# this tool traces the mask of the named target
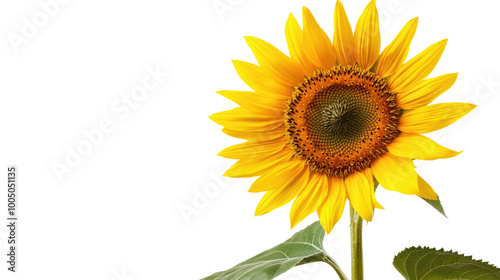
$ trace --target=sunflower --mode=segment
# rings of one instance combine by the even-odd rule
[[[221,95],[237,103],[240,107],[212,115],[210,119],[224,127],[222,131],[230,136],[248,141],[222,150],[220,156],[238,160],[224,175],[230,177],[259,177],[251,186],[248,192],[266,192],[256,209],[255,215],[265,214],[294,200],[290,214],[292,228],[309,215],[316,211],[325,230],[328,234],[340,218],[347,199],[363,220],[372,221],[374,208],[382,208],[375,198],[374,190],[376,181],[385,189],[433,200],[438,198],[431,186],[416,173],[413,159],[430,160],[453,157],[460,153],[444,147],[422,135],[446,127],[477,107],[467,103],[447,103],[428,105],[436,98],[451,87],[457,78],[457,72],[427,79],[443,53],[447,40],[438,41],[405,63],[417,26],[418,18],[411,19],[380,54],[381,43],[377,8],[373,0],[365,8],[357,23],[353,32],[342,3],[338,0],[335,5],[333,43],[319,25],[309,10],[304,6],[302,29],[291,13],[284,28],[290,57],[263,40],[253,37],[244,37],[260,65],[239,61],[232,61],[239,76],[253,91],[219,91]]]

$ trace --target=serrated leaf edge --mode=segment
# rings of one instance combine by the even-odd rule
[[[431,254],[433,251],[437,253],[447,253],[455,255],[458,257],[464,258],[472,262],[473,263],[480,264],[482,268],[487,269],[496,270],[500,273],[500,269],[494,265],[488,262],[481,259],[475,259],[471,256],[466,256],[465,254],[461,254],[456,251],[451,250],[445,251],[444,248],[439,249],[433,248],[426,246],[419,246],[417,247],[414,246],[406,248],[405,249],[397,254],[393,259],[393,265],[398,257],[402,254],[408,251],[423,250],[421,251],[428,250]],[[402,275],[406,278],[408,275],[408,271],[405,265],[405,274],[407,275]],[[406,264],[406,260],[408,259],[409,253],[405,261],[402,263]],[[402,272],[398,270],[401,274],[403,274]],[[428,274],[430,271],[424,275],[424,276]],[[451,280],[453,279],[448,279]]]

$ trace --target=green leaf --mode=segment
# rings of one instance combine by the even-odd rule
[[[427,247],[412,247],[406,249],[395,256],[393,264],[398,271],[408,280],[475,280],[496,280],[500,279],[500,269],[483,261],[475,260],[470,256],[461,255],[456,252],[432,249]]]
[[[422,198],[422,199],[428,203],[444,216],[447,218],[447,217],[439,199],[439,196],[437,200],[433,200]]]
[[[326,253],[323,247],[323,241],[325,232],[319,221],[300,231],[284,242],[249,259],[225,271],[218,272],[201,280],[210,280],[214,279],[221,280],[240,279],[238,280],[252,279],[265,280],[274,278],[297,265],[319,261],[326,261],[330,258]]]

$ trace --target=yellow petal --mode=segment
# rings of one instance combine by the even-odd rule
[[[347,16],[344,8],[340,0],[337,0],[335,7],[334,24],[334,30],[333,43],[335,50],[337,58],[340,64],[345,65],[354,65],[356,60],[355,55],[354,42],[354,38],[352,30]]]
[[[233,60],[233,64],[240,78],[251,88],[255,91],[264,93],[270,97],[275,98],[287,99],[290,98],[293,92],[293,87],[291,86],[284,85],[275,80],[274,77],[270,76],[257,65],[243,61]]]
[[[278,127],[284,123],[284,118],[278,114],[276,115],[258,114],[240,107],[229,110],[216,113],[210,116],[209,118],[216,123],[230,129],[238,130],[242,130],[265,131],[274,129]]]
[[[394,40],[383,50],[379,57],[376,73],[381,77],[385,77],[394,74],[399,67],[403,64],[408,54],[410,45],[416,31],[418,23],[418,18],[414,18],[407,23],[398,34]]]
[[[366,178],[367,178],[369,186],[370,186],[370,192],[372,199],[372,204],[373,204],[375,208],[382,209],[384,209],[378,202],[376,199],[375,194],[375,184],[373,178],[373,173],[371,169],[372,168],[366,168],[362,171]]]
[[[400,108],[405,109],[413,109],[427,105],[435,99],[441,94],[449,89],[455,82],[459,73],[452,73],[443,75],[433,78],[421,81],[413,86],[409,87],[406,91],[399,92],[397,95],[397,101]]]
[[[319,25],[309,10],[305,7],[303,7],[303,14],[304,36],[304,45],[307,51],[307,54],[310,60],[318,67],[324,69],[328,69],[334,66],[336,61],[332,43],[325,32]]]
[[[426,199],[437,200],[438,198],[438,196],[433,189],[424,179],[419,176],[418,175],[419,196]]]
[[[224,176],[229,177],[240,178],[260,176],[261,175],[281,164],[287,161],[291,158],[292,154],[290,148],[284,148],[283,150],[277,153],[269,155],[265,157],[261,157],[249,159],[243,159],[239,160],[230,168],[224,173]]]
[[[399,92],[404,91],[416,83],[420,82],[430,74],[437,64],[445,48],[447,42],[447,38],[432,45],[410,60],[402,65],[389,79],[389,84],[394,92]]]
[[[309,179],[309,183],[304,187],[302,191],[295,200],[292,206],[290,214],[291,228],[295,227],[299,222],[318,209],[323,202],[327,194],[328,178],[325,174],[319,173],[312,173]]]
[[[373,210],[372,195],[369,191],[374,188],[370,188],[369,183],[365,175],[361,172],[354,172],[345,178],[345,185],[350,203],[358,214],[366,221],[371,221],[373,217]]]
[[[281,99],[276,99],[270,98],[261,93],[249,91],[239,91],[225,90],[217,91],[217,93],[223,96],[236,103],[242,107],[250,111],[259,112],[264,112],[272,110],[276,110],[283,111],[286,107],[286,102]]]
[[[275,168],[274,169],[258,178],[250,187],[249,192],[259,192],[272,190],[287,186],[294,182],[295,175],[303,171],[303,169],[308,167],[304,167],[304,161],[295,158]]]
[[[430,132],[441,129],[456,121],[478,106],[467,103],[441,103],[443,104],[438,104],[421,107],[410,111],[402,115],[399,121],[398,129],[404,132],[421,134]]]
[[[287,56],[270,44],[263,40],[250,36],[246,36],[245,39],[255,56],[260,66],[272,77],[279,80],[283,85],[295,86],[304,80],[304,75],[298,64],[294,60]]]
[[[390,143],[387,147],[390,153],[397,156],[404,157],[412,159],[431,160],[453,157],[461,153],[462,152],[457,152],[444,147],[438,144],[429,138],[428,137],[413,133],[406,133],[402,132],[399,136]]]
[[[292,58],[293,59],[298,62],[304,74],[310,75],[318,68],[308,59],[304,43],[304,36],[303,32],[294,16],[290,14],[285,27],[285,33],[289,52]]]
[[[375,4],[375,0],[372,0],[366,7],[360,17],[356,25],[354,36],[355,58],[361,68],[370,69],[377,59],[379,54],[381,41],[380,37],[379,22],[378,12]]]
[[[399,192],[405,194],[419,194],[417,172],[416,174],[415,168],[411,159],[395,156],[388,152],[373,162],[371,168],[379,184],[386,189]]]
[[[331,232],[334,226],[340,219],[344,210],[346,199],[346,192],[344,183],[342,179],[333,176],[328,179],[329,182],[328,187],[328,193],[325,199],[323,204],[319,207],[317,211],[320,222],[327,233]]]
[[[262,141],[271,140],[279,138],[283,138],[285,134],[285,127],[286,126],[282,125],[272,130],[264,131],[259,131],[236,130],[225,128],[222,129],[222,132],[232,137],[248,140],[257,141]]]
[[[255,214],[257,216],[265,214],[286,204],[296,197],[303,189],[307,185],[309,181],[309,168],[305,167],[302,171],[296,174],[293,174],[294,178],[290,183],[278,189],[275,189],[267,192],[260,201],[256,209]]]
[[[286,144],[286,138],[279,138],[274,140],[266,141],[249,141],[226,148],[217,154],[225,158],[236,159],[241,159],[246,158],[248,159],[271,154],[278,152],[282,150]]]

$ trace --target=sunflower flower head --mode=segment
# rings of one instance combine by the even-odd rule
[[[391,43],[380,52],[381,43],[377,9],[374,0],[367,5],[359,19],[353,32],[342,3],[337,0],[334,13],[334,32],[332,41],[319,25],[309,10],[304,7],[302,28],[292,14],[286,21],[285,32],[290,57],[263,40],[252,37],[245,38],[260,65],[239,61],[232,61],[239,76],[253,91],[219,91],[221,95],[237,103],[240,107],[212,115],[211,119],[224,127],[223,133],[248,141],[225,149],[218,154],[224,157],[238,160],[224,175],[231,177],[259,177],[250,188],[249,192],[266,192],[256,209],[256,215],[265,214],[294,200],[290,214],[292,228],[306,217],[316,211],[325,230],[329,233],[340,218],[347,200],[364,220],[372,221],[374,208],[382,208],[374,196],[374,179],[386,189],[436,200],[437,196],[431,186],[416,173],[413,159],[431,160],[456,156],[460,153],[446,148],[422,134],[446,127],[474,109],[475,105],[464,103],[428,104],[451,87],[457,78],[457,72],[427,79],[443,53],[447,39],[433,44],[416,56],[406,61],[410,46],[419,20],[415,17],[406,24]]]

